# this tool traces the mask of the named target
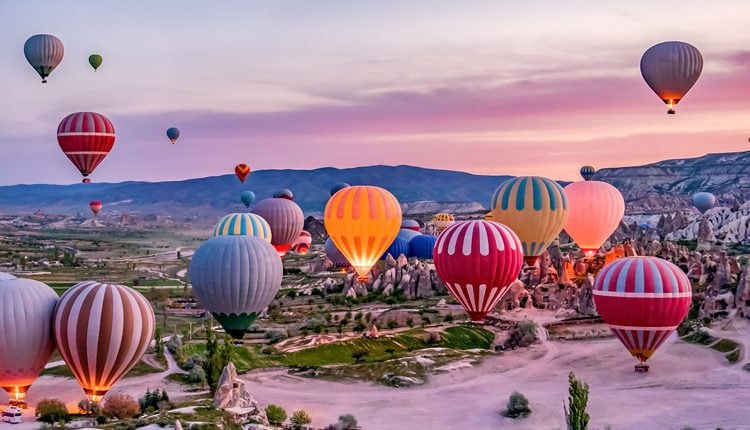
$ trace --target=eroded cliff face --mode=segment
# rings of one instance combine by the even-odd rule
[[[622,192],[626,202],[628,213],[648,213],[669,212],[677,209],[691,206],[690,197],[695,192],[706,191],[714,194],[722,206],[730,206],[750,200],[750,151],[737,153],[713,154],[691,159],[668,160],[645,166],[601,169],[595,174],[594,179],[610,183]]]
[[[416,201],[418,202],[405,203],[401,203],[403,215],[434,214],[440,212],[445,212],[453,214],[467,214],[486,211],[488,210],[480,203],[476,202],[446,202],[424,201]]]

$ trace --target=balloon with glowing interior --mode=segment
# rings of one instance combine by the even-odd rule
[[[99,401],[113,385],[138,363],[151,342],[155,326],[154,311],[146,298],[135,290],[121,285],[101,283],[93,281],[85,281],[77,284],[63,293],[55,310],[53,323],[55,340],[58,351],[91,401]]]
[[[437,236],[424,234],[415,237],[409,241],[409,256],[421,259],[433,259],[433,249],[437,240]]]
[[[326,257],[330,260],[334,267],[344,268],[351,266],[345,256],[340,252],[329,236],[326,241],[324,246],[324,250]]]
[[[92,112],[76,112],[65,117],[60,123],[57,130],[57,139],[60,147],[64,153],[80,172],[84,178],[83,183],[89,183],[87,176],[91,174],[112,149],[115,142],[115,133],[114,126],[108,118],[98,113]]]
[[[324,213],[324,223],[329,235],[336,246],[356,270],[361,282],[366,280],[370,270],[393,241],[399,232],[402,218],[402,213],[400,205],[396,198],[389,192],[382,188],[374,186],[350,186],[340,190],[331,197],[326,205]]]
[[[640,62],[641,74],[648,85],[667,106],[669,114],[675,114],[675,107],[697,81],[701,73],[703,65],[703,59],[699,50],[688,43],[677,41],[670,41],[660,43],[649,48],[643,55]]]
[[[89,205],[91,210],[95,216],[100,212],[103,206],[102,202],[100,201],[91,201]]]
[[[247,191],[243,191],[240,195],[240,199],[243,204],[247,207],[249,208],[252,203],[254,203],[256,197],[254,193],[252,191],[246,190]]]
[[[716,198],[713,194],[706,192],[698,192],[692,196],[692,204],[703,214],[710,209],[716,206]]]
[[[330,190],[330,194],[332,197],[335,193],[344,188],[351,186],[351,185],[347,183],[342,182],[334,185]]]
[[[568,216],[565,226],[566,231],[576,243],[587,258],[592,258],[603,244],[618,227],[624,215],[625,205],[623,196],[618,189],[607,183],[599,181],[588,180],[569,184],[564,189],[568,202]]]
[[[246,330],[268,306],[275,296],[281,286],[283,267],[281,260],[273,246],[258,236],[234,235],[236,236],[216,236],[206,241],[195,251],[189,266],[189,277],[196,295],[222,326],[228,334],[237,339],[242,338]]]
[[[250,173],[251,171],[250,167],[246,164],[242,163],[236,165],[234,170],[236,175],[240,181],[240,182],[244,182]]]
[[[691,305],[692,299],[691,283],[686,275],[680,268],[669,262],[655,257],[626,257],[614,261],[607,265],[598,273],[593,291],[593,297],[597,310],[612,331],[628,350],[640,363],[635,370],[644,370],[648,368],[644,364],[684,319]]]
[[[408,242],[415,237],[421,235],[420,231],[416,231],[411,229],[407,229],[401,228],[397,234],[397,236],[402,238],[406,240],[408,244]]]
[[[101,55],[97,54],[93,54],[89,56],[88,61],[89,63],[96,72],[103,62],[103,58]]]
[[[433,216],[432,220],[434,224],[437,228],[438,234],[455,223],[455,219],[453,215],[446,213],[439,213]]]
[[[289,200],[294,200],[294,195],[292,191],[288,189],[284,188],[274,192],[273,195],[274,198],[283,198]]]
[[[587,181],[593,178],[593,177],[596,172],[595,168],[589,165],[585,165],[580,168],[580,174],[583,179]]]
[[[173,145],[177,141],[180,135],[180,130],[175,127],[171,127],[166,130],[166,134],[168,138],[171,142]]]
[[[292,243],[298,238],[304,226],[304,216],[300,207],[292,201],[285,198],[266,198],[255,204],[251,212],[260,216],[267,221],[271,229],[271,244],[278,250],[278,255],[283,257],[291,247]]]
[[[61,62],[64,54],[64,45],[57,37],[47,34],[38,34],[30,37],[24,44],[24,55],[29,63],[39,75],[42,79],[42,83],[47,83],[46,79]]]
[[[435,267],[439,276],[453,296],[457,299],[473,321],[478,322],[482,321],[501,299],[512,282],[517,279],[523,265],[522,245],[517,235],[509,228],[502,224],[484,220],[459,222],[448,228],[438,237],[433,251]]]
[[[407,257],[409,257],[409,241],[400,236],[396,236],[385,252],[381,255],[380,260],[385,260],[389,254],[396,260],[402,254]]]
[[[19,279],[9,274],[0,272],[0,332],[3,336],[0,340],[0,387],[8,393],[11,403],[24,405],[26,392],[41,372],[54,351],[55,346],[52,331],[52,324],[54,311],[59,296],[46,284],[30,279]]]
[[[567,220],[568,212],[568,204],[563,188],[554,181],[543,177],[535,176],[525,176],[510,179],[503,183],[495,190],[491,202],[491,210],[494,221],[504,224],[513,230],[521,240],[524,258],[527,264],[534,265],[538,258],[562,230]]]
[[[265,219],[258,215],[251,213],[233,213],[223,216],[216,225],[213,232],[213,236],[242,235],[257,236],[270,243],[272,242],[272,234],[271,227]]]
[[[297,239],[293,242],[291,246],[291,250],[297,253],[302,255],[307,254],[312,243],[312,238],[310,233],[303,229]]]
[[[403,219],[400,228],[403,229],[414,230],[412,231],[420,232],[421,230],[420,224],[416,220],[410,219]]]

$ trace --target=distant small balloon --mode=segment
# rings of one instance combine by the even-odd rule
[[[251,171],[250,167],[246,164],[242,163],[241,164],[237,164],[235,167],[235,173],[238,178],[240,182],[244,182],[250,173]]]
[[[283,198],[289,200],[294,200],[294,195],[292,191],[288,189],[284,188],[273,193],[273,197],[276,198]]]
[[[640,64],[642,76],[648,85],[667,106],[669,114],[674,114],[676,106],[697,81],[702,71],[703,59],[699,49],[687,43],[678,41],[668,41],[652,46],[643,54]]]
[[[103,206],[102,202],[100,201],[91,201],[89,205],[90,206],[90,210],[94,213],[95,217],[100,212]]]
[[[348,187],[352,186],[351,185],[347,183],[342,182],[334,185],[330,190],[330,195],[332,196],[337,192],[342,189]]]
[[[580,168],[580,174],[584,180],[588,181],[589,180],[593,177],[596,172],[596,171],[594,167],[589,165],[586,165]]]
[[[255,195],[252,191],[246,190],[241,193],[240,197],[241,201],[245,206],[249,208],[251,204],[255,201],[256,196]]]
[[[95,71],[100,67],[103,61],[103,57],[101,55],[97,54],[93,54],[89,56],[88,60],[90,64]]]
[[[179,129],[175,127],[170,127],[172,128],[167,129],[166,134],[172,144],[176,143],[176,142],[180,135],[180,131]]]
[[[716,197],[712,194],[708,192],[698,192],[692,196],[692,203],[702,214],[716,206]]]

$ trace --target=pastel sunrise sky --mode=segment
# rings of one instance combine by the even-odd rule
[[[472,1],[308,0],[204,1],[0,1],[0,139],[2,162],[0,184],[31,183],[79,183],[80,175],[58,148],[55,132],[60,119],[74,111],[97,111],[111,118],[118,137],[114,149],[93,174],[92,181],[169,180],[231,173],[236,162],[248,162],[254,169],[344,167],[378,164],[406,164],[487,174],[534,174],[567,180],[576,179],[580,164],[608,167],[641,164],[665,159],[750,149],[750,35],[748,31],[749,1]],[[684,40],[701,49],[705,63],[702,76],[672,116],[641,79],[639,57],[650,45],[667,40]],[[23,42],[34,33],[53,33],[65,43],[65,59],[44,86],[23,56]],[[105,62],[96,73],[86,63],[89,53],[102,53]],[[177,145],[170,145],[163,132],[174,125],[183,133]]]

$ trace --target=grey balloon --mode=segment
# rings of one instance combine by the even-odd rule
[[[281,287],[283,268],[282,262],[273,246],[263,239],[255,236],[235,235],[231,236],[216,236],[203,243],[195,252],[189,266],[189,277],[196,295],[207,309],[211,311],[227,332],[235,338],[240,338],[245,330],[270,303]]]
[[[298,238],[304,226],[304,215],[300,207],[292,201],[284,198],[268,198],[256,203],[251,212],[261,216],[267,221],[271,228],[272,240],[272,245],[290,245]]]
[[[46,77],[50,75],[55,68],[59,65],[63,58],[64,52],[64,47],[62,42],[57,37],[47,34],[38,34],[30,37],[24,44],[24,54],[27,60],[34,69],[41,77],[44,84],[46,81]]]

